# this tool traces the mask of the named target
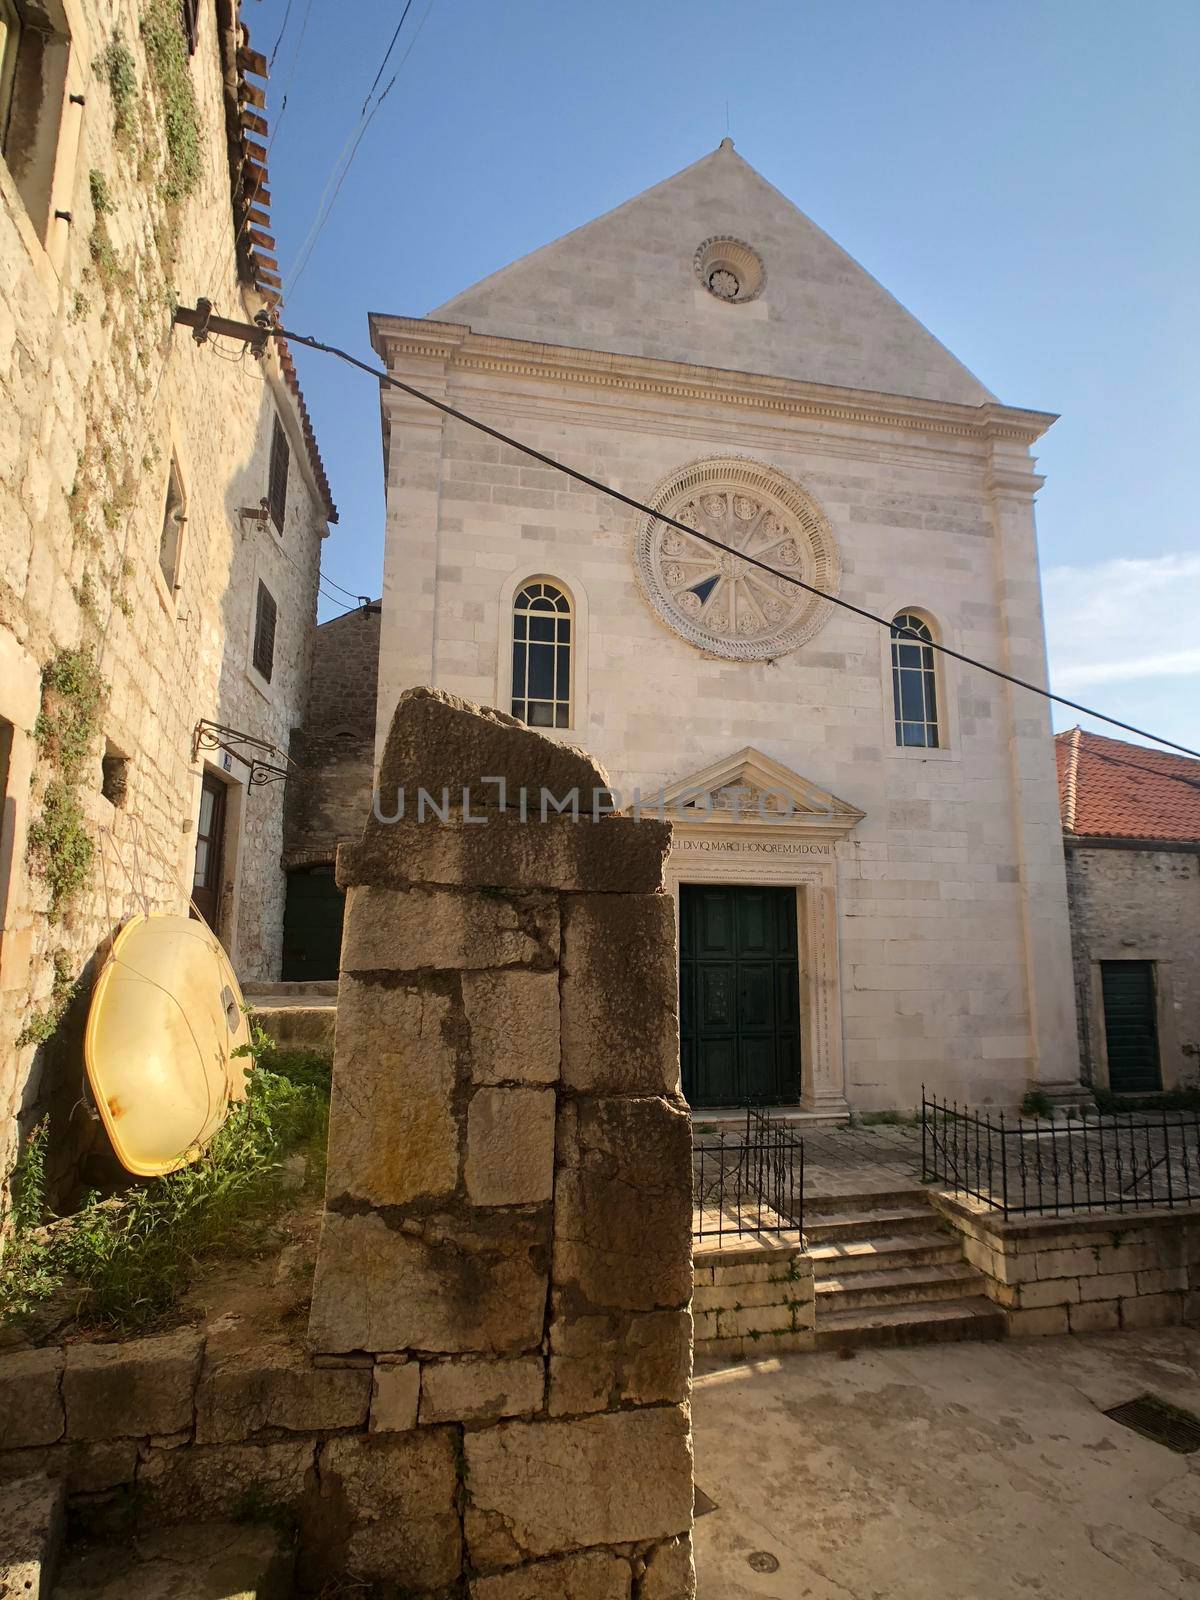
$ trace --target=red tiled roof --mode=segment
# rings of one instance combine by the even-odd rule
[[[238,39],[235,66],[237,93],[237,124],[234,140],[232,174],[238,262],[243,279],[253,284],[277,321],[282,302],[282,286],[271,228],[266,146],[259,141],[269,133],[265,113],[265,88],[249,83],[250,76],[262,79],[265,87],[268,65],[263,55],[250,47],[248,27],[238,18],[236,24]],[[309,460],[328,521],[336,524],[338,516],[293,358],[286,341],[277,338],[275,344],[284,381],[294,398]]]
[[[1064,832],[1076,836],[1200,842],[1200,761],[1087,732],[1077,727],[1055,736],[1060,808]]]

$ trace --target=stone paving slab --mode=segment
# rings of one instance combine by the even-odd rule
[[[1180,1328],[1138,1333],[864,1352],[848,1362],[832,1354],[701,1368],[692,1397],[697,1487],[718,1506],[695,1522],[698,1600],[928,1600],[932,1596],[1003,1600],[1039,1595],[1061,1600],[1181,1600],[1200,1591],[1200,1455],[1179,1455],[1108,1419],[1103,1410],[1152,1390],[1177,1405],[1200,1411],[1200,1331]]]

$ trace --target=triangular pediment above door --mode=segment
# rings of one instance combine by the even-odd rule
[[[753,747],[745,747],[726,758],[666,786],[652,802],[642,804],[645,813],[661,807],[672,822],[720,823],[735,826],[764,826],[816,830],[840,836],[850,831],[866,814]]]

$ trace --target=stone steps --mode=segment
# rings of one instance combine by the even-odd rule
[[[827,1309],[834,1315],[844,1311],[899,1304],[908,1306],[961,1298],[979,1287],[980,1279],[975,1269],[959,1261],[885,1271],[864,1272],[818,1281],[815,1287],[819,1318]]]
[[[818,1198],[813,1206],[806,1195],[805,1232],[815,1274],[816,1349],[998,1338],[1006,1332],[1005,1313],[985,1297],[983,1276],[963,1259],[961,1244],[944,1229],[923,1188],[910,1187]]]
[[[870,1239],[852,1239],[809,1247],[816,1281],[908,1267],[924,1266],[936,1263],[957,1263],[961,1261],[961,1248],[944,1234],[914,1232]]]
[[[292,1593],[293,1553],[276,1529],[261,1524],[212,1522],[176,1525],[115,1543],[81,1543],[67,1548],[54,1589],[43,1592],[55,1600],[287,1600]]]
[[[927,1202],[922,1206],[908,1206],[880,1209],[851,1209],[839,1214],[811,1214],[806,1199],[804,1235],[811,1245],[824,1245],[853,1240],[874,1240],[903,1233],[912,1234],[927,1234],[934,1217]]]
[[[327,1053],[332,1051],[336,1024],[338,983],[333,981],[250,983],[243,986],[243,994],[251,1009],[252,1021],[263,1028],[281,1049],[308,1049]]]
[[[980,1296],[920,1305],[866,1308],[825,1315],[818,1309],[816,1348],[822,1350],[874,1346],[901,1346],[927,1343],[999,1339],[1005,1334],[1005,1314],[990,1301]]]

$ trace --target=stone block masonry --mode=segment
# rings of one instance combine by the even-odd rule
[[[591,793],[608,791],[608,777],[585,755],[501,715],[428,689],[402,695],[381,761],[382,785],[472,799],[438,821],[368,822],[361,842],[339,852],[339,882],[347,891],[326,1200],[308,1339],[319,1360],[372,1364],[369,1427],[328,1446],[319,1481],[331,1517],[348,1504],[353,1519],[332,1566],[348,1577],[430,1596],[457,1582],[477,1600],[535,1600],[566,1595],[687,1600],[694,1592],[691,1556],[691,1127],[680,1092],[674,925],[662,878],[671,830],[660,822],[592,816]],[[583,789],[582,821],[518,815],[518,793]]]
[[[696,1356],[761,1358],[789,1351],[806,1351],[815,1348],[815,1288],[812,1262],[800,1240],[730,1242],[711,1248],[696,1249],[693,1306]]]
[[[933,1196],[934,1204],[962,1237],[965,1258],[983,1274],[987,1296],[1005,1309],[1009,1336],[1039,1336],[1200,1323],[1200,1210],[1081,1213],[1069,1216],[1001,1220],[948,1196]]]

